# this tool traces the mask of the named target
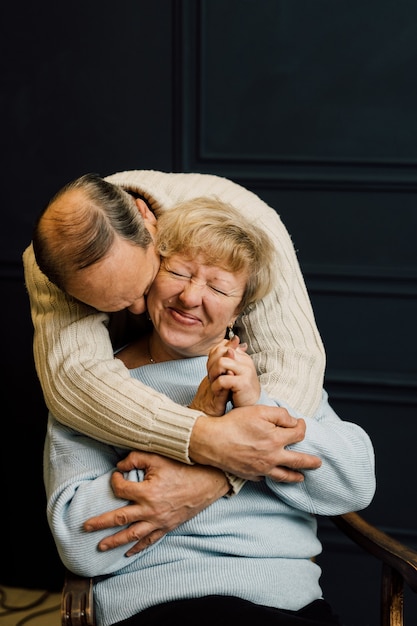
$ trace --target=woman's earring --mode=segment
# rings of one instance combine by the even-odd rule
[[[233,330],[233,323],[228,326],[228,339],[231,340],[234,338],[235,334]]]

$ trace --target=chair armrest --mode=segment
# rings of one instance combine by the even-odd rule
[[[81,577],[67,570],[66,572],[61,599],[61,622],[62,626],[95,626],[94,608],[93,599],[93,579]]]
[[[331,517],[330,518],[334,524],[356,543],[383,563],[398,572],[403,578],[414,592],[417,592],[417,551],[406,546],[399,541],[391,537],[368,522],[363,519],[358,513],[353,512],[342,515]]]

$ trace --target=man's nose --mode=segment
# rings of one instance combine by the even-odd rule
[[[133,314],[137,314],[137,315],[145,312],[146,310],[146,302],[144,297],[141,297],[141,298],[137,300],[129,306],[128,305],[127,310]]]

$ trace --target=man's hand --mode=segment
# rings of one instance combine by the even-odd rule
[[[304,453],[288,450],[287,446],[304,440],[306,426],[304,420],[293,418],[285,408],[256,405],[256,406],[236,408],[221,417],[212,417],[202,416],[197,419],[191,434],[189,454],[196,463],[213,466],[245,479],[257,480],[265,475],[281,482],[301,482],[304,478],[301,470],[318,468],[321,464],[320,458]]]
[[[90,531],[121,526],[130,525],[126,528],[102,540],[98,546],[100,550],[106,550],[135,541],[138,541],[125,555],[130,556],[144,549],[184,522],[190,519],[229,491],[230,486],[223,472],[213,467],[194,465],[187,465],[158,455],[137,451],[133,451],[117,465],[119,471],[112,475],[112,487],[116,496],[131,501],[131,504],[89,519],[84,524],[85,530]],[[127,481],[120,472],[127,472],[135,468],[142,469],[145,474],[143,482]]]

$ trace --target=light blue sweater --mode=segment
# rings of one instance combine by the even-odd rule
[[[322,596],[319,580],[321,569],[311,559],[321,552],[321,545],[317,537],[315,514],[334,515],[365,508],[372,500],[375,490],[374,451],[368,435],[357,425],[341,420],[328,404],[327,393],[323,391],[322,401],[314,418],[306,418],[306,438],[291,448],[318,455],[323,461],[320,469],[305,471],[305,482],[294,484],[278,483],[268,479],[260,482],[246,483],[238,495],[221,499],[141,553],[128,558],[124,556],[129,545],[102,553],[97,550],[99,540],[110,534],[108,530],[85,534],[81,524],[89,517],[122,506],[125,502],[115,498],[110,485],[110,477],[118,460],[126,456],[126,449],[116,448],[89,438],[60,424],[50,414],[45,447],[44,476],[47,498],[47,516],[61,559],[68,568],[81,575],[96,577],[94,595],[99,626],[105,626],[124,619],[152,605],[175,599],[196,597],[212,594],[234,595],[260,604],[293,610],[297,610]],[[182,404],[189,404],[199,382],[206,373],[206,356],[137,368],[130,374]],[[259,403],[279,406],[263,393]],[[141,471],[128,474],[132,481],[142,480]]]

